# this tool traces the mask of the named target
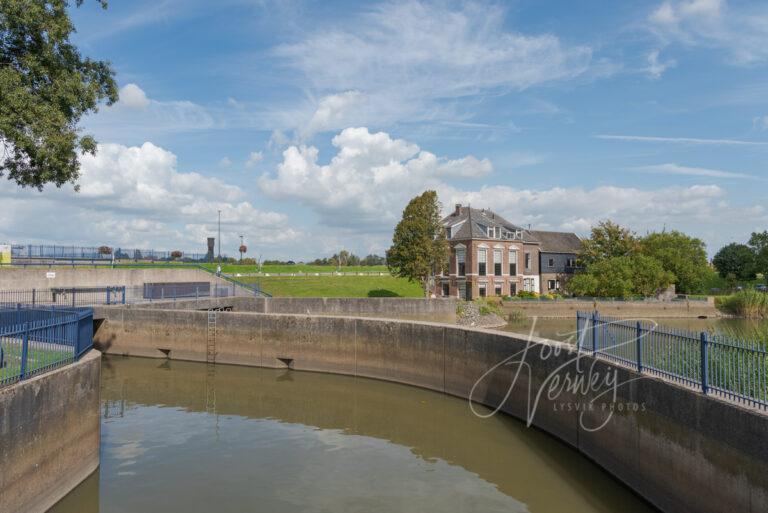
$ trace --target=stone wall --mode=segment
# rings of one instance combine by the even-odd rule
[[[713,301],[676,301],[672,302],[658,301],[583,301],[569,300],[543,301],[530,301],[515,300],[503,302],[503,309],[508,314],[515,310],[524,312],[527,317],[536,316],[546,318],[576,318],[576,311],[590,312],[596,309],[603,315],[622,318],[681,318],[718,317],[722,315],[716,308]]]
[[[143,308],[181,310],[205,310],[213,308],[225,308],[240,312],[300,314],[315,315],[335,315],[392,318],[411,320],[427,320],[437,322],[455,323],[457,302],[453,299],[389,298],[301,298],[279,297],[268,298],[258,297],[226,297],[224,298],[206,298],[171,301],[157,301],[150,304],[142,303],[128,306],[134,308]],[[101,317],[101,310],[97,308],[96,317]]]
[[[190,268],[115,268],[101,267],[97,268],[79,267],[40,267],[6,267],[0,268],[0,290],[14,290],[45,289],[56,287],[120,286],[133,287],[141,287],[146,283],[169,282],[207,282],[224,286],[230,286],[226,281],[200,269]]]
[[[364,318],[222,312],[217,314],[216,362],[336,373],[401,382],[473,400],[524,420],[564,441],[602,466],[661,510],[674,512],[768,511],[768,416],[677,385],[583,356],[577,363],[569,345],[507,333],[438,324]],[[95,334],[96,344],[106,353],[206,361],[207,312],[108,308]],[[615,401],[599,396],[602,391],[546,393],[554,381],[577,377],[576,367],[598,376],[617,375],[619,386]],[[499,365],[514,355],[528,364],[514,382],[518,365]],[[619,411],[619,405],[634,405],[641,410],[625,407]],[[589,404],[597,405],[592,411],[582,409]],[[606,421],[602,429],[592,429]]]
[[[0,511],[11,513],[33,513],[46,511],[94,471],[99,464],[100,422],[99,388],[101,354],[97,351],[91,351],[79,361],[28,380],[0,389]]]

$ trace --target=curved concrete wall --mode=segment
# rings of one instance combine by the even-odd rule
[[[512,334],[430,323],[361,318],[243,313],[218,313],[215,362],[338,373],[406,383],[474,400],[521,419],[528,419],[533,398],[540,398],[531,424],[563,440],[610,472],[660,509],[673,512],[768,511],[768,416],[653,378],[586,357],[575,363],[569,345]],[[114,308],[105,310],[106,317],[95,333],[98,346],[108,353],[202,361],[206,360],[207,312]],[[599,391],[547,393],[554,380],[577,376],[577,367],[600,377],[615,374],[619,383],[616,400],[607,404],[638,404],[643,410],[624,409],[614,412],[602,430],[590,430],[606,420],[605,400],[598,397]],[[511,387],[518,365],[498,365],[516,354],[526,364],[515,387]],[[577,411],[592,400],[599,406],[595,410]]]
[[[99,388],[101,354],[97,351],[91,351],[78,362],[18,383],[0,390],[0,511],[11,513],[30,513],[46,511],[94,471],[99,464],[100,422]]]

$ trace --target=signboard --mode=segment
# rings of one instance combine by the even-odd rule
[[[11,245],[5,244],[0,244],[0,264],[11,264]]]
[[[48,271],[47,273],[46,271],[46,278],[49,279],[53,279],[56,277],[56,273],[52,271]]]

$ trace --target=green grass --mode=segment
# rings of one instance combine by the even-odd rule
[[[27,372],[32,372],[42,367],[62,361],[72,357],[72,350],[63,350],[47,349],[35,347],[29,347],[27,357]],[[16,376],[20,373],[21,361],[21,349],[18,344],[4,344],[4,364],[0,371],[0,381],[6,378]]]
[[[267,273],[331,273],[338,270],[342,272],[387,272],[386,266],[343,266],[339,269],[334,266],[311,265],[305,264],[298,264],[294,265],[262,265],[262,272]],[[244,273],[255,273],[259,271],[258,267],[254,265],[223,264],[222,267],[222,272],[229,274]],[[212,264],[203,264],[207,269],[216,270],[216,263]]]
[[[716,299],[716,307],[726,312],[740,317],[751,318],[763,318],[768,317],[768,294],[751,289],[747,289],[728,296],[721,296]]]
[[[423,297],[423,293],[419,284],[410,282],[408,280],[391,276],[322,276],[290,277],[270,276],[268,277],[242,277],[238,280],[248,283],[256,283],[266,292],[278,297]]]

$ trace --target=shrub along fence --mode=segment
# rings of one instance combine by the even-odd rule
[[[727,336],[702,332],[698,333],[660,326],[653,322],[625,320],[602,316],[597,312],[591,313],[577,312],[578,349],[619,364],[631,367],[638,371],[657,375],[693,387],[699,388],[702,393],[715,395],[763,409],[768,409],[768,352],[765,340],[737,340]]]
[[[30,307],[18,305],[14,308],[0,307],[0,388],[75,361],[93,347],[93,308]]]

